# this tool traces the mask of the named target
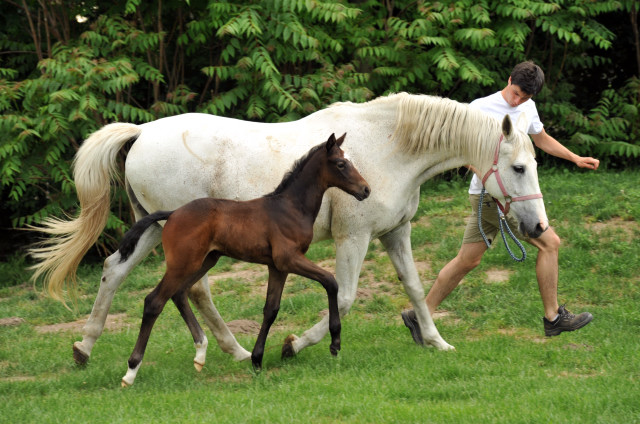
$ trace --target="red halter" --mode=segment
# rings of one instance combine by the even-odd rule
[[[509,211],[511,202],[535,199],[544,197],[541,193],[533,194],[524,196],[514,197],[509,196],[504,186],[499,173],[497,164],[498,164],[500,146],[504,136],[501,135],[495,151],[493,164],[490,170],[487,171],[482,180],[483,186],[491,174],[495,173],[495,177],[505,199],[505,207],[498,200],[494,198],[500,209],[506,215]]]

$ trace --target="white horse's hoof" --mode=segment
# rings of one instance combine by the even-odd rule
[[[127,383],[124,379],[124,377],[121,381],[121,387],[124,388],[130,387],[131,385]]]
[[[282,347],[281,357],[284,358],[289,358],[294,357],[297,353],[294,346],[294,342],[298,340],[297,336],[293,334],[291,334],[285,338],[284,343]]]
[[[449,344],[440,337],[433,337],[435,338],[426,339],[424,344],[427,346],[431,346],[439,350],[444,351],[455,350],[455,347]]]
[[[251,357],[251,353],[243,348],[239,348],[241,349],[235,351],[233,354],[234,361],[239,362],[249,360]]]
[[[454,351],[456,350],[455,347],[445,342],[443,346],[437,346],[438,350],[447,351]]]
[[[204,364],[205,363],[200,363],[194,360],[194,366],[197,372],[201,372],[203,368]]]
[[[79,365],[85,365],[88,361],[90,354],[85,351],[82,346],[82,342],[78,341],[76,341],[73,345],[73,357],[75,362]]]

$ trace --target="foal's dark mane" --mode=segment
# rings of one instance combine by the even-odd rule
[[[320,148],[324,148],[326,145],[326,143],[322,143],[312,148],[307,154],[306,154],[294,162],[293,166],[289,171],[285,173],[283,179],[274,191],[264,196],[265,197],[270,197],[275,196],[280,194],[290,186],[302,172],[305,166],[311,158]]]

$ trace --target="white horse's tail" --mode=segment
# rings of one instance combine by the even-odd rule
[[[30,268],[35,271],[32,277],[34,281],[40,276],[44,277],[44,283],[51,297],[66,304],[63,295],[65,283],[69,292],[75,297],[76,293],[76,271],[82,258],[98,238],[105,226],[110,212],[110,184],[118,179],[116,163],[117,154],[126,142],[137,139],[142,130],[138,125],[123,123],[112,123],[95,132],[82,144],[75,157],[73,165],[74,180],[80,205],[80,212],[76,219],[66,220],[51,217],[46,219],[40,227],[31,228],[52,236],[30,250],[30,254],[39,262]]]

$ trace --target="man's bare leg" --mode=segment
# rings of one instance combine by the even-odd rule
[[[459,284],[464,277],[479,264],[487,248],[485,242],[477,242],[475,243],[468,243],[462,245],[456,257],[444,266],[439,273],[433,285],[427,294],[426,301],[429,311],[432,316],[440,304]]]

